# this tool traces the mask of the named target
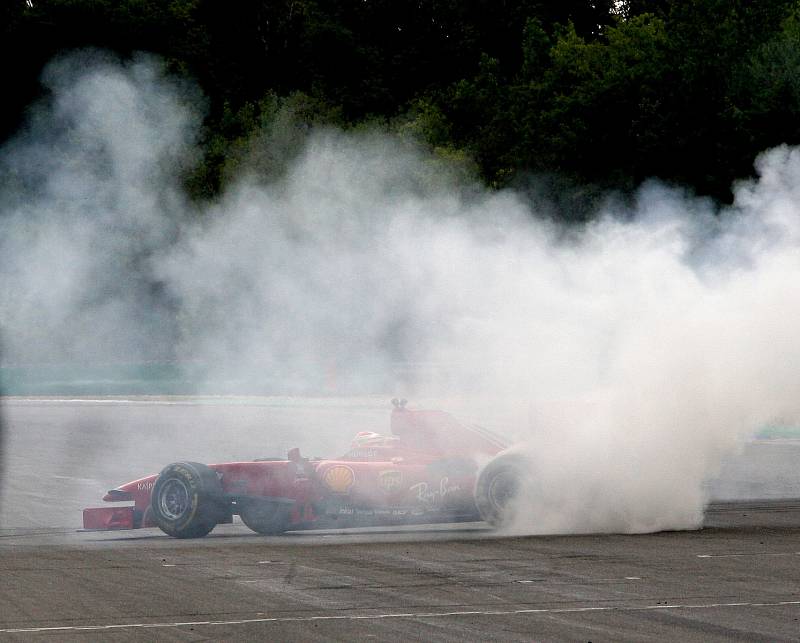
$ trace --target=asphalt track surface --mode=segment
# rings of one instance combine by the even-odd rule
[[[499,537],[482,524],[290,533],[280,537],[257,537],[240,524],[220,526],[207,538],[190,541],[170,539],[154,529],[125,532],[77,532],[62,504],[47,513],[48,492],[61,485],[70,506],[104,482],[80,466],[80,448],[60,439],[42,440],[63,425],[77,426],[73,405],[29,406],[6,409],[12,493],[5,492],[0,542],[0,640],[343,640],[418,640],[423,641],[522,640],[647,641],[800,640],[800,501],[790,499],[718,501],[709,506],[703,530],[639,535]],[[86,466],[98,467],[102,476],[143,462],[98,464],[123,441],[106,423],[112,420],[130,428],[155,417],[150,406],[120,409],[101,406],[81,415],[81,425],[104,445],[83,455]],[[753,489],[764,492],[770,483],[762,464],[775,473],[775,493],[788,491],[795,445],[771,444],[769,450],[755,450],[737,470],[760,476]],[[343,409],[301,409],[308,425],[331,426]],[[236,411],[212,411],[211,425],[224,413],[235,424],[250,426],[254,416],[250,405]],[[345,408],[355,425],[374,420],[372,407]],[[158,413],[162,428],[189,414],[197,427],[196,410]],[[270,415],[273,428],[299,411],[261,410],[255,416]],[[192,448],[199,452],[219,446],[205,432]],[[35,480],[38,471],[40,490],[20,497],[21,484]],[[743,488],[747,481],[739,478],[723,488]],[[20,436],[20,426],[34,426],[33,435]],[[62,466],[53,471],[60,453]]]

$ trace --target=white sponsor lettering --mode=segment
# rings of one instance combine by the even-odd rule
[[[374,458],[378,455],[376,449],[372,448],[356,448],[347,453],[347,457],[355,459],[367,459]]]
[[[421,503],[426,504],[438,504],[448,495],[460,490],[460,485],[449,485],[449,477],[445,477],[440,480],[438,488],[431,489],[427,482],[421,482],[411,486],[410,491],[416,495],[416,499]]]

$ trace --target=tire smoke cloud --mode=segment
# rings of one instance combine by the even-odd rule
[[[126,65],[93,52],[56,60],[43,75],[50,99],[32,109],[28,127],[1,150],[0,231],[0,323],[5,343],[4,364],[81,361],[168,360],[209,365],[215,377],[238,382],[335,381],[337,390],[380,392],[437,399],[506,433],[531,460],[532,479],[515,530],[528,533],[599,531],[639,532],[699,527],[706,498],[705,483],[752,432],[770,422],[795,422],[799,419],[800,309],[800,151],[786,147],[765,152],[756,162],[757,178],[736,186],[734,205],[717,211],[711,203],[653,181],[641,186],[631,207],[610,204],[584,227],[563,229],[539,216],[538,208],[513,191],[490,192],[464,180],[423,149],[377,132],[312,131],[280,177],[265,181],[247,172],[210,206],[191,205],[181,191],[181,178],[195,157],[202,102],[194,90],[165,78],[157,60],[143,56]]]

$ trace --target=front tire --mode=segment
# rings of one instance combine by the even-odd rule
[[[192,462],[178,462],[169,465],[162,470],[153,488],[151,499],[152,516],[158,527],[168,535],[178,538],[196,538],[204,536],[211,532],[216,525],[222,513],[222,487],[216,472],[206,465]]]
[[[516,454],[506,454],[496,458],[487,465],[480,474],[476,485],[475,502],[482,519],[491,525],[498,528],[505,527],[512,523],[518,514],[519,506],[518,500],[525,491],[526,483],[530,478],[529,464],[523,456]]]

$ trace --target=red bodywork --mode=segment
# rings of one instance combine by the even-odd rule
[[[479,467],[506,447],[501,440],[481,428],[462,424],[449,414],[441,411],[412,411],[398,404],[391,415],[391,438],[376,444],[356,446],[340,458],[316,460],[303,459],[296,448],[291,450],[286,460],[235,462],[208,465],[219,475],[225,497],[231,504],[229,523],[238,503],[254,497],[291,502],[289,529],[379,525],[413,522],[448,522],[479,519],[473,497]],[[98,530],[127,529],[155,526],[149,511],[152,489],[159,475],[151,475],[130,482],[108,492],[102,499],[107,502],[128,502],[123,506],[84,509],[84,528]]]

